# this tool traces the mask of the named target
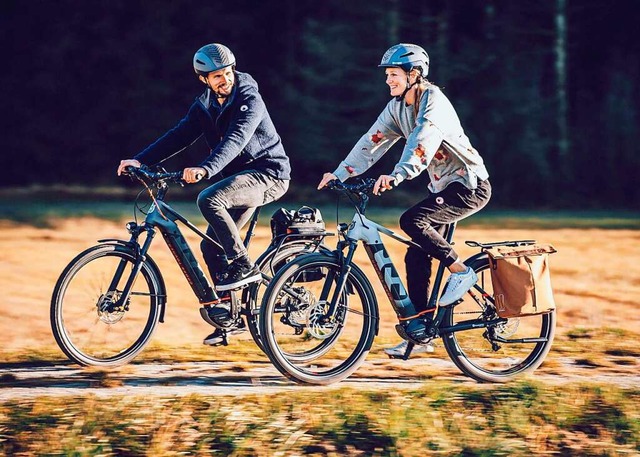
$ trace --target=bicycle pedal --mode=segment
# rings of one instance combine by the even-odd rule
[[[218,289],[216,286],[216,292],[220,293],[221,292],[237,292],[245,289],[256,283],[248,283],[241,285],[235,286],[232,288]]]

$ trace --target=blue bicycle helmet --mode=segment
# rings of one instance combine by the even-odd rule
[[[425,79],[428,74],[429,68],[429,56],[423,48],[414,44],[397,44],[388,49],[382,57],[379,67],[398,67],[409,73],[413,68],[417,69],[421,72],[421,76]]]

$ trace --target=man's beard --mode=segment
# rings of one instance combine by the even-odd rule
[[[231,95],[233,87],[233,83],[229,88],[227,93],[220,92],[215,90],[212,87],[211,89],[216,98],[222,99],[226,99],[227,98]]]

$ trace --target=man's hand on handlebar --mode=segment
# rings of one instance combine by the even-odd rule
[[[381,195],[384,191],[392,189],[395,184],[395,178],[389,175],[380,175],[375,184],[373,188],[373,195]]]
[[[120,164],[117,170],[117,175],[120,176],[123,174],[127,174],[125,168],[130,166],[132,167],[139,168],[141,167],[141,163],[137,160],[133,159],[124,159],[126,160],[121,160]]]
[[[199,167],[191,167],[183,169],[183,174],[182,179],[187,183],[195,183],[203,179],[206,175],[206,169]]]

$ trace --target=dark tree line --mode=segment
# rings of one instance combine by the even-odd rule
[[[374,0],[200,1],[46,0],[28,1],[3,1],[0,27],[7,61],[0,75],[3,117],[2,186],[41,184],[119,184],[113,173],[119,160],[135,154],[176,122],[203,88],[191,70],[192,52],[207,42],[220,41],[235,52],[239,69],[255,76],[294,165],[293,188],[303,189],[318,181],[322,171],[331,171],[375,119],[389,97],[382,71],[376,67],[383,52],[396,42],[414,42],[426,48],[431,57],[430,80],[442,87],[457,108],[470,139],[487,161],[494,189],[494,204],[507,207],[639,208],[640,192],[636,176],[640,170],[640,62],[634,1],[558,0],[523,2],[500,0]],[[170,169],[192,164],[208,151],[202,143],[168,162]],[[371,173],[388,172],[401,151],[396,145]],[[407,184],[405,189],[422,189],[426,176]]]

